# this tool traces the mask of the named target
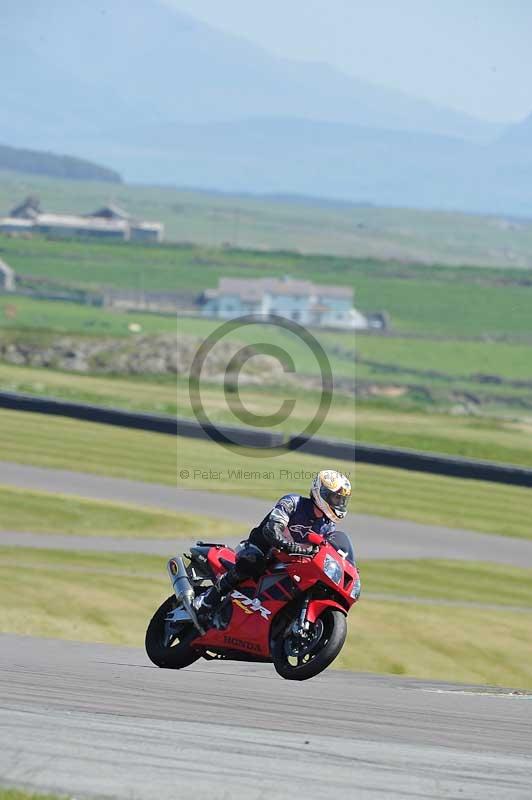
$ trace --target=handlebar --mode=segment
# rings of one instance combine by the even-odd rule
[[[322,547],[327,544],[326,538],[321,535],[311,531],[307,536],[305,541],[300,543],[293,543],[300,546],[309,548],[309,552],[301,553],[294,553],[281,547],[273,547],[270,552],[280,554],[294,558],[314,558]]]

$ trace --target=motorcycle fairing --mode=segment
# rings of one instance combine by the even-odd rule
[[[309,623],[313,623],[317,620],[326,608],[330,607],[338,609],[345,615],[347,615],[347,609],[334,600],[328,598],[326,599],[317,599],[311,600],[308,606],[306,617]]]
[[[276,570],[272,573],[268,573],[261,578],[258,584],[257,591],[257,597],[262,601],[277,600],[286,602],[295,596],[295,588],[292,579],[286,570],[281,571]]]
[[[270,633],[271,623],[278,611],[285,606],[290,597],[283,595],[282,599],[278,600],[262,598],[256,594],[256,586],[252,581],[248,581],[232,592],[229,598],[231,605],[230,615],[224,615],[227,622],[223,629],[211,628],[202,636],[195,640],[194,645],[205,649],[226,650],[229,646],[234,649],[249,652],[268,658],[270,653]]]
[[[352,585],[353,581],[358,575],[357,568],[348,561],[340,556],[336,559],[342,568],[342,577],[339,585],[330,579],[323,571],[327,551],[324,547],[316,556],[310,564],[306,564],[302,576],[298,575],[301,571],[297,563],[291,563],[287,565],[287,572],[292,580],[297,584],[299,590],[304,592],[316,583],[317,580],[335,591],[339,591],[347,593],[348,587]],[[347,596],[346,601],[350,607],[353,603],[353,600]]]

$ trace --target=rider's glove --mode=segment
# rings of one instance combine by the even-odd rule
[[[285,549],[289,554],[303,556],[314,556],[318,552],[319,548],[313,545],[307,545],[291,542],[287,542]]]

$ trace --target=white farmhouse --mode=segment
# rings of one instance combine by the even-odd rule
[[[15,274],[14,270],[10,267],[0,258],[0,291],[11,292],[15,290]]]
[[[267,278],[245,279],[221,278],[217,289],[208,290],[204,293],[202,311],[202,316],[231,319],[250,314],[263,315],[275,315],[286,318],[303,325],[335,329],[351,330],[368,328],[368,319],[353,307],[353,289],[346,287],[334,287],[286,277],[282,279]]]

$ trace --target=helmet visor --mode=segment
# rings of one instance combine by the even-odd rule
[[[320,490],[320,494],[324,501],[336,512],[343,516],[347,511],[348,504],[350,499],[350,495],[344,491],[338,492],[333,491],[324,486],[322,486]]]

